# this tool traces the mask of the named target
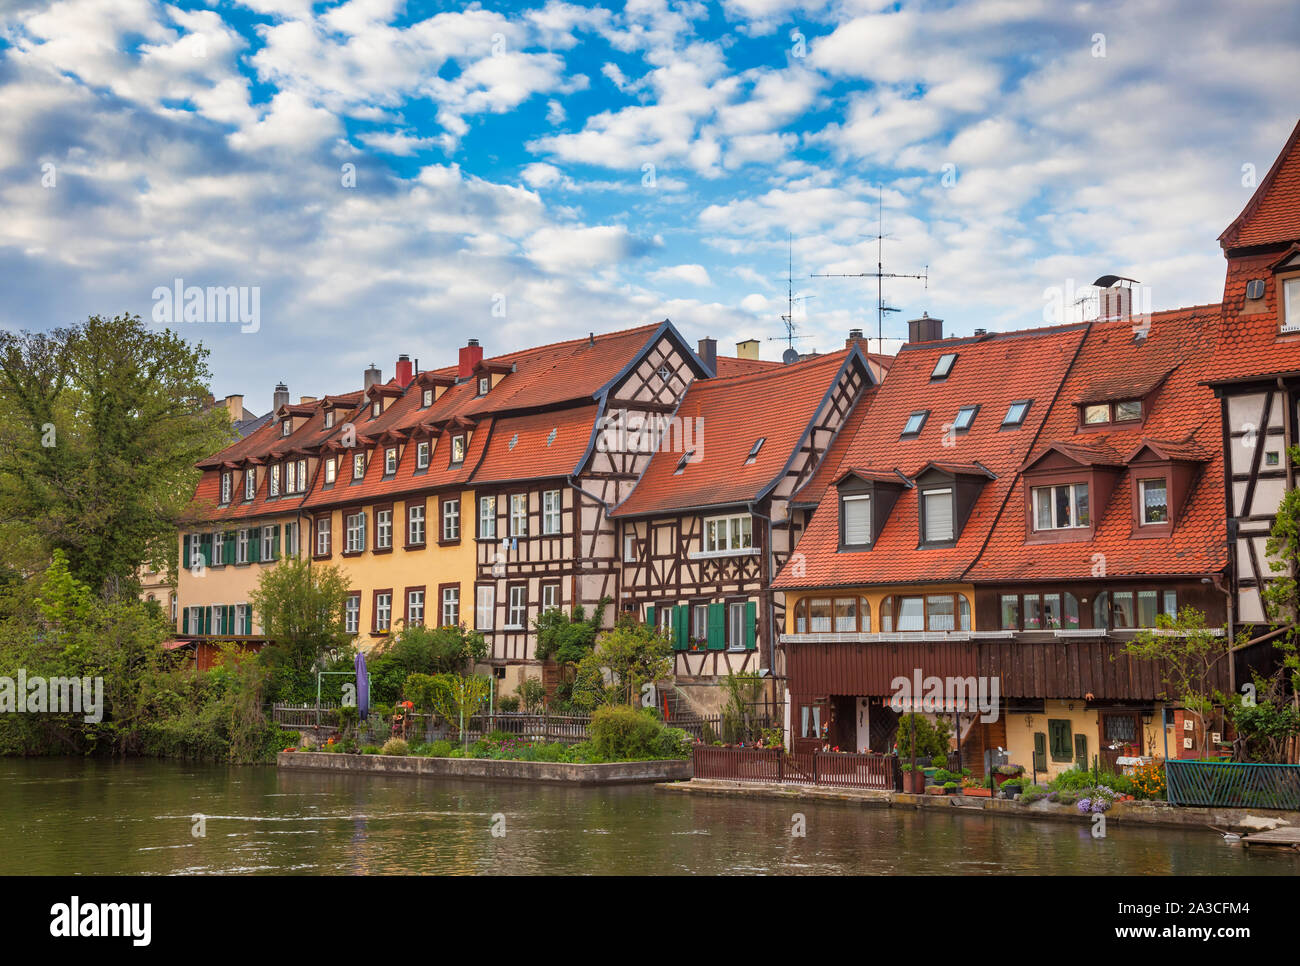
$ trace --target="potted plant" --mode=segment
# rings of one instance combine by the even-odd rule
[[[999,788],[1008,782],[1023,775],[1025,771],[1024,766],[1015,764],[1002,764],[995,767],[993,777]]]
[[[954,781],[949,781],[942,786],[945,794],[950,795],[957,794],[959,787],[958,783]]]
[[[925,787],[925,795],[943,795],[947,794],[943,786],[939,785],[927,784]]]
[[[992,793],[992,780],[987,778],[982,781],[977,780],[968,776],[962,781],[962,792],[963,796],[972,797],[991,797]]]
[[[902,767],[903,777],[903,790],[908,793],[921,794],[925,793],[926,777],[922,769],[916,768],[909,763],[904,763]]]
[[[999,790],[1004,798],[1013,799],[1019,796],[1023,792],[1025,780],[1023,777],[1008,777],[999,784]]]

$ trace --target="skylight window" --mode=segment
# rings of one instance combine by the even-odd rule
[[[1023,424],[1026,415],[1032,400],[1022,400],[1013,402],[1010,404],[1007,412],[1002,422],[1002,427],[1017,427]]]
[[[693,448],[685,451],[679,460],[677,465],[674,471],[674,475],[679,475],[683,473],[687,465],[691,460],[695,452]]]
[[[766,437],[759,437],[754,443],[745,460],[746,466],[755,462],[758,454],[765,442]]]
[[[978,411],[979,407],[975,405],[964,406],[959,409],[953,423],[953,429],[957,431],[962,432],[969,430]]]
[[[904,436],[915,436],[919,434],[928,416],[929,411],[918,411],[910,414],[901,435]]]
[[[957,358],[957,353],[944,353],[937,361],[931,376],[932,380],[944,379],[949,375]]]

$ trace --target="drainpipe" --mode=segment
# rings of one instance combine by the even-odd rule
[[[772,553],[773,522],[771,517],[758,510],[755,504],[751,503],[748,507],[750,513],[766,522],[766,540],[764,568],[768,575],[767,588],[760,587],[760,595],[764,602],[765,623],[768,629],[768,663],[771,670],[774,687],[778,679],[775,664],[775,650],[777,634],[775,627],[773,595],[770,589],[773,562]],[[762,658],[762,652],[760,648],[760,663]]]

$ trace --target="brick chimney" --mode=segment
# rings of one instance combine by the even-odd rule
[[[1133,291],[1131,287],[1134,280],[1112,275],[1104,275],[1093,284],[1099,288],[1099,321],[1127,321],[1132,315],[1132,301]]]
[[[736,352],[738,358],[748,360],[758,360],[760,344],[758,340],[754,339],[750,339],[736,343]]]
[[[412,382],[413,374],[413,369],[410,357],[406,354],[400,354],[397,360],[395,371],[395,376],[397,385],[404,388]]]
[[[289,405],[290,399],[289,392],[286,385],[282,382],[277,384],[273,396],[273,412],[278,412],[281,406]]]
[[[372,385],[382,382],[382,371],[372,363],[364,372],[363,390],[368,390]]]
[[[717,343],[716,339],[710,338],[703,338],[698,341],[698,354],[701,359],[710,370],[716,374],[717,370]]]
[[[909,343],[919,343],[942,340],[942,330],[942,320],[928,317],[928,313],[923,312],[923,317],[909,321]]]
[[[471,338],[464,347],[460,348],[457,375],[459,379],[465,379],[470,377],[475,366],[482,361],[484,353],[477,339]]]
[[[243,394],[238,395],[229,395],[225,397],[224,404],[228,412],[229,417],[232,422],[237,422],[243,420]]]

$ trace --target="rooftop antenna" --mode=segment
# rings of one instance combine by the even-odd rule
[[[878,204],[880,216],[880,225],[878,233],[874,237],[878,244],[878,257],[876,272],[815,274],[809,277],[875,278],[877,282],[878,351],[883,352],[883,319],[886,313],[901,311],[885,304],[883,298],[883,278],[909,278],[922,280],[928,290],[928,264],[921,274],[884,272],[883,267],[883,239],[888,236],[884,233],[883,202],[883,185],[878,185]]]
[[[787,312],[780,316],[786,328],[786,335],[782,337],[769,337],[767,341],[787,341],[787,349],[783,354],[783,361],[787,363],[797,361],[798,353],[794,348],[793,341],[808,337],[797,333],[798,326],[796,320],[795,305],[816,297],[812,295],[793,296],[792,233],[788,237],[787,300]]]

